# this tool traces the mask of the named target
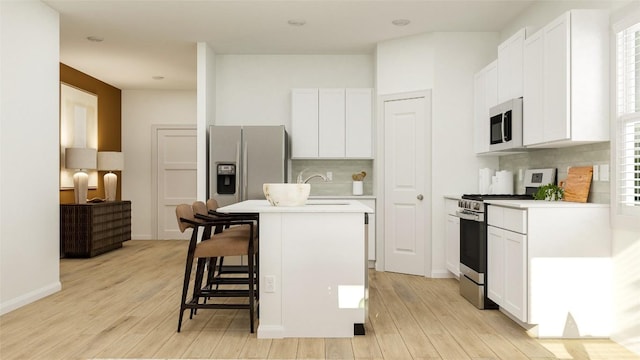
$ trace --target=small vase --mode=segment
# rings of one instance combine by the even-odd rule
[[[363,195],[363,181],[353,181],[353,187],[352,189],[353,195]]]

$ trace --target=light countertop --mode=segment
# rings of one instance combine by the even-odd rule
[[[360,199],[365,200],[375,200],[377,196],[371,195],[311,195],[310,194],[309,199],[313,200],[314,199],[351,199],[356,200]]]
[[[281,206],[273,206],[266,200],[249,200],[222,207],[217,210],[218,212],[229,213],[374,213],[374,210],[364,205],[360,201],[346,199],[334,200],[309,199],[304,206],[287,207]]]
[[[502,200],[496,199],[494,200],[484,200],[484,203],[507,207],[524,209],[531,208],[608,208],[610,204],[588,203],[584,203],[561,201],[530,200]]]
[[[444,195],[445,200],[446,199],[455,200],[460,200],[462,196],[463,195]]]

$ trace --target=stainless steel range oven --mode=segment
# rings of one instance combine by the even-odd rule
[[[487,242],[486,205],[482,200],[489,199],[531,199],[531,195],[463,195],[459,201],[457,215],[460,219],[460,294],[480,309],[497,309],[497,305],[488,298],[486,288],[489,278],[487,271]]]

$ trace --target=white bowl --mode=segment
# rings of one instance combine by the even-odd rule
[[[265,183],[263,186],[263,193],[271,205],[276,206],[300,206],[305,205],[310,193],[310,184],[284,183]]]

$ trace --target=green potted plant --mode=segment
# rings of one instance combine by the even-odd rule
[[[564,195],[564,189],[561,187],[550,183],[539,187],[537,191],[534,195],[534,199],[536,200],[559,201],[563,199]]]

